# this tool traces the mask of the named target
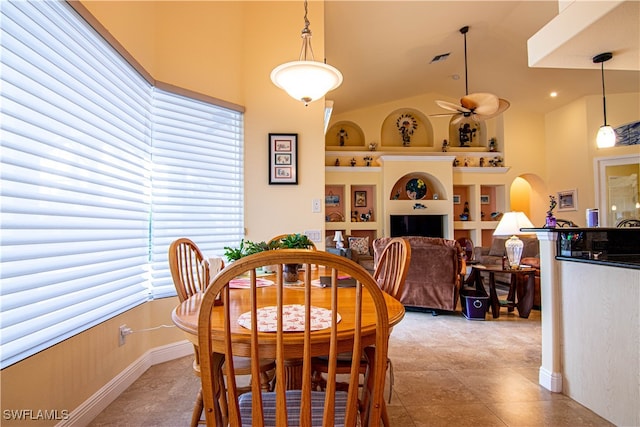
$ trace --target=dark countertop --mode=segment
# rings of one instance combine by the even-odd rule
[[[623,258],[609,257],[608,258],[605,254],[597,259],[592,259],[575,257],[561,256],[556,256],[557,260],[583,263],[594,264],[613,267],[635,269],[640,269],[640,257],[636,257],[632,259]]]

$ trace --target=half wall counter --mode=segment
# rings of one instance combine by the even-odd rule
[[[561,392],[616,425],[640,425],[640,351],[640,228],[564,228],[548,229],[522,229],[537,234],[540,246],[540,268],[542,319],[542,352],[539,384],[553,392]]]

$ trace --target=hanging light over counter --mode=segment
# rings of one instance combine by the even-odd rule
[[[271,71],[271,79],[275,85],[284,90],[292,97],[303,102],[305,106],[323,97],[327,92],[339,87],[343,80],[342,74],[334,67],[322,62],[315,61],[311,44],[312,35],[309,26],[310,22],[307,18],[308,7],[307,0],[304,0],[305,13],[304,18],[305,24],[301,35],[303,42],[299,60],[285,63],[278,66]]]
[[[616,140],[616,135],[614,130],[611,126],[607,124],[606,111],[605,83],[604,78],[604,63],[612,58],[612,53],[606,52],[597,55],[593,57],[593,63],[597,63],[601,64],[601,74],[603,98],[603,107],[604,123],[598,130],[596,141],[598,148],[605,148],[614,147]]]

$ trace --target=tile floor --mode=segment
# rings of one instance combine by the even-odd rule
[[[529,319],[522,319],[503,308],[499,319],[492,319],[489,314],[486,321],[467,320],[459,312],[434,316],[430,313],[407,312],[405,319],[394,328],[390,341],[390,356],[393,362],[395,377],[394,391],[389,411],[392,426],[411,427],[436,426],[611,426],[612,424],[562,394],[554,394],[538,385],[538,371],[540,364],[540,312],[534,310]],[[152,367],[96,418],[90,426],[159,426],[176,427],[189,425],[193,401],[199,386],[199,379],[191,373],[191,357],[186,357]]]

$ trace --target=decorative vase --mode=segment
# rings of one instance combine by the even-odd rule
[[[298,281],[298,264],[285,264],[283,270],[284,281],[290,283],[294,283]]]
[[[557,224],[556,219],[554,216],[548,216],[546,217],[545,226],[547,228],[555,228]]]

